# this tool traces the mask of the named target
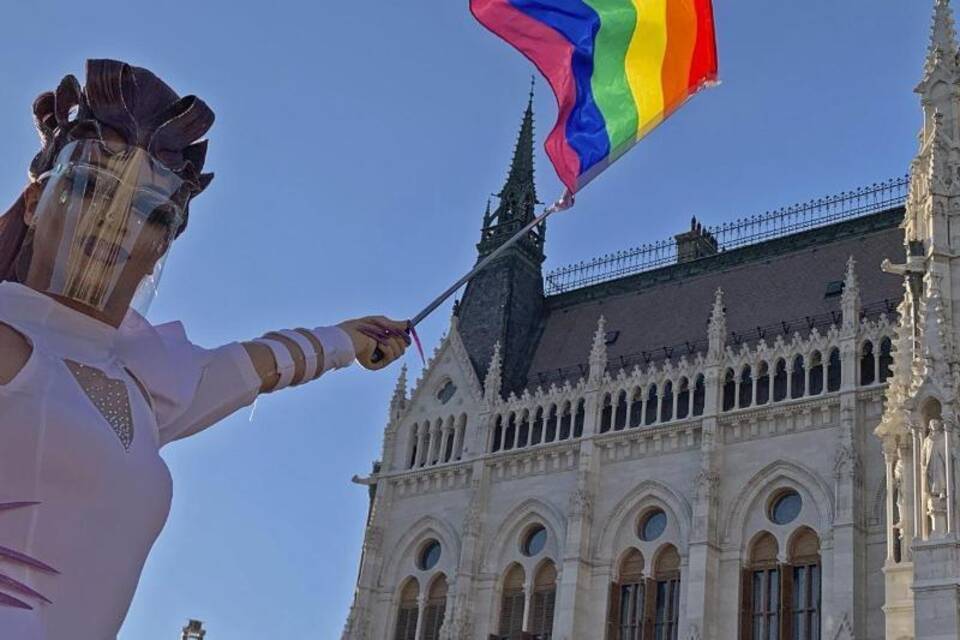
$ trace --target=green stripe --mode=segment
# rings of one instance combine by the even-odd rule
[[[634,138],[638,129],[638,115],[635,102],[626,76],[625,58],[636,27],[637,14],[632,0],[582,0],[600,15],[601,25],[595,40],[594,71],[591,81],[593,96],[604,117],[611,148],[615,148]]]

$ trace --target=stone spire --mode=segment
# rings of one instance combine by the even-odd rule
[[[599,318],[597,328],[593,338],[592,346],[589,359],[589,380],[592,384],[601,382],[606,371],[608,360],[606,341],[606,322],[605,318],[602,314]]]
[[[725,346],[726,338],[726,319],[722,288],[718,288],[715,293],[715,298],[709,321],[708,330],[708,339],[709,343],[708,352],[708,357],[715,360],[722,358]]]
[[[484,399],[490,403],[495,403],[501,399],[502,385],[502,361],[500,341],[499,341],[494,344],[493,354],[491,358],[484,383]]]
[[[397,420],[406,409],[408,397],[407,392],[408,387],[407,372],[407,367],[405,363],[401,368],[392,397],[390,405],[390,412],[391,420]]]
[[[931,39],[924,67],[923,78],[917,90],[921,93],[927,93],[939,79],[949,80],[957,73],[957,42],[954,19],[952,9],[948,0],[936,0],[931,35]]]
[[[538,203],[534,178],[534,139],[533,89],[532,85],[527,106],[525,110],[507,179],[503,187],[496,195],[500,201],[497,207],[491,214],[489,203],[485,214],[481,240],[477,247],[481,258],[490,253],[537,216],[534,208]],[[539,264],[543,262],[543,241],[541,228],[519,243],[533,260]]]
[[[458,330],[478,379],[485,380],[495,342],[500,344],[502,395],[519,394],[528,386],[527,375],[544,315],[544,291],[542,267],[544,260],[545,227],[539,225],[501,253],[496,259],[474,276],[468,284],[458,309]],[[477,248],[478,262],[503,245],[535,218],[538,203],[534,181],[534,138],[533,95],[532,90],[523,117],[506,182],[496,196],[499,200],[491,211],[489,205],[483,216],[483,230]]]
[[[851,255],[847,262],[846,270],[844,280],[844,286],[841,300],[842,322],[842,327],[845,333],[856,333],[859,324],[859,320],[861,309],[861,302],[860,291],[856,271],[856,261]]]

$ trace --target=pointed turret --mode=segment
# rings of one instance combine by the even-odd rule
[[[606,322],[605,317],[601,315],[598,321],[597,328],[594,335],[589,360],[589,379],[591,383],[598,383],[602,380],[607,368],[608,360],[608,356],[606,342]]]
[[[725,309],[723,301],[723,292],[722,288],[718,288],[715,293],[715,298],[709,321],[708,330],[708,339],[709,343],[708,352],[708,356],[714,360],[719,360],[723,356],[726,340],[726,322]]]
[[[848,334],[855,334],[858,326],[861,308],[861,300],[859,286],[856,271],[856,262],[852,255],[848,260],[845,274],[843,291],[841,299],[842,325],[844,332]]]
[[[501,368],[502,364],[500,343],[498,341],[495,345],[484,383],[484,399],[493,404],[501,398],[502,382],[502,375]]]
[[[948,81],[954,77],[957,71],[957,52],[958,46],[952,9],[948,0],[936,0],[930,42],[924,68],[923,78],[917,89],[918,93],[927,93],[939,79]]]
[[[390,404],[390,414],[391,420],[398,420],[406,408],[408,398],[407,393],[408,384],[407,375],[407,367],[405,363],[401,368]]]
[[[526,374],[543,312],[543,275],[545,229],[542,224],[509,248],[469,282],[458,310],[458,329],[479,379],[485,380],[495,345],[500,343],[502,394],[519,393],[526,384]],[[499,201],[492,211],[489,201],[483,217],[483,229],[478,247],[478,262],[502,245],[536,217],[537,196],[534,181],[534,127],[533,94],[531,89],[505,184],[496,195]]]
[[[508,240],[525,225],[536,217],[535,207],[538,203],[534,179],[534,134],[533,91],[532,87],[520,129],[507,179],[503,187],[495,196],[500,200],[497,207],[491,214],[489,200],[486,212],[480,242],[477,246],[480,260]],[[544,262],[542,226],[519,243],[531,259],[538,264]]]

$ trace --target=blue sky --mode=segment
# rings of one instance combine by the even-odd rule
[[[410,316],[472,264],[485,200],[502,186],[528,90],[531,65],[472,21],[465,2],[271,2],[267,3],[102,1],[82,5],[56,1],[5,3],[0,53],[0,195],[13,202],[37,145],[28,110],[34,97],[70,72],[81,76],[86,57],[115,57],[150,68],[181,92],[201,95],[217,112],[207,165],[218,177],[193,207],[190,228],[175,246],[150,318],[156,322],[180,318],[194,341],[205,346],[258,336],[268,329],[327,324],[368,313]],[[928,38],[932,2],[716,0],[722,86],[701,95],[582,192],[575,209],[553,219],[547,243],[548,269],[685,231],[692,214],[712,225],[904,174],[915,151],[920,109],[912,90],[919,79]],[[376,374],[354,369],[260,400],[252,423],[247,410],[163,451],[176,483],[170,518],[149,559],[120,640],[173,640],[189,616],[205,620],[209,639],[338,638],[353,594],[366,507],[366,488],[350,484],[379,454],[389,398],[398,369]],[[541,81],[535,93],[539,144],[556,115],[553,100]],[[559,183],[538,147],[538,185],[542,201],[560,194]],[[432,349],[448,324],[449,305],[421,326],[425,343]],[[419,359],[410,354],[411,379],[419,374]]]

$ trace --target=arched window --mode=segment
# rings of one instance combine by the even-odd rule
[[[512,450],[516,444],[516,417],[515,413],[511,413],[508,419],[508,424],[505,433],[503,450]]]
[[[662,422],[667,422],[673,419],[673,405],[674,399],[673,382],[669,380],[665,382],[661,403],[660,420]]]
[[[700,416],[703,414],[705,403],[705,386],[703,374],[697,376],[695,383],[693,402],[693,416]]]
[[[810,364],[809,377],[810,381],[809,386],[809,395],[818,395],[823,392],[824,374],[824,370],[821,353],[816,351],[811,355]]]
[[[614,429],[619,431],[626,427],[628,409],[627,396],[626,391],[621,390],[618,396],[614,425]]]
[[[805,396],[806,380],[806,370],[803,355],[797,355],[793,360],[791,380],[791,398],[799,398]]]
[[[571,421],[572,423],[571,407],[569,402],[564,402],[560,423],[560,431],[559,440],[565,440],[569,438],[571,433]]]
[[[778,359],[775,368],[773,390],[773,398],[774,402],[784,400],[787,396],[787,377],[786,362],[782,359]]]
[[[689,380],[685,377],[680,380],[678,397],[677,400],[677,419],[683,419],[688,417],[690,412],[690,397]]]
[[[751,367],[748,365],[742,369],[740,377],[740,385],[738,397],[738,408],[744,408],[751,406],[753,393],[753,380]]]
[[[550,406],[548,416],[546,427],[546,433],[545,442],[549,443],[554,441],[557,436],[557,407],[555,404]]]
[[[782,628],[781,581],[781,571],[778,562],[778,545],[776,539],[769,533],[763,532],[756,538],[751,546],[748,563],[743,572],[741,591],[741,629],[740,640],[779,640]]]
[[[456,460],[461,460],[463,454],[467,422],[467,416],[465,413],[460,416],[457,429],[455,452],[454,455]]]
[[[818,536],[811,530],[804,527],[795,533],[789,545],[789,558],[792,569],[791,579],[784,589],[784,600],[785,608],[789,606],[790,619],[789,628],[784,636],[801,640],[820,640],[821,576],[820,548]]]
[[[768,403],[770,399],[770,377],[769,366],[766,362],[762,362],[758,365],[757,380],[756,405],[764,405]]]
[[[643,575],[644,561],[642,554],[637,549],[630,549],[623,557],[619,565],[618,582],[611,583],[607,640],[641,640],[644,636],[644,623],[649,616],[646,609],[645,586],[646,581]]]
[[[411,433],[412,445],[410,449],[409,468],[415,468],[418,453],[419,431],[419,425],[415,423],[411,428]]]
[[[735,407],[736,399],[735,395],[736,389],[736,383],[735,374],[732,369],[728,369],[725,374],[722,395],[722,407],[723,411],[730,411]]]
[[[827,381],[827,391],[834,392],[839,390],[841,385],[841,361],[839,351],[837,348],[831,350],[828,362]]]
[[[629,424],[631,428],[637,427],[641,425],[643,421],[643,396],[641,388],[637,387],[633,389],[630,408]]]
[[[612,422],[612,410],[613,412],[611,396],[608,392],[603,399],[603,404],[601,412],[601,416],[600,433],[605,433],[610,430]]]
[[[531,604],[531,618],[529,623],[530,631],[536,638],[550,638],[552,633],[556,595],[556,582],[557,572],[552,561],[547,560],[540,567],[535,576],[534,587]]]
[[[496,452],[500,450],[502,445],[503,432],[502,421],[502,416],[498,415],[495,420],[495,426],[493,432],[493,437],[491,445],[491,452]]]
[[[433,581],[428,594],[428,599],[424,613],[423,631],[422,636],[423,640],[440,640],[440,630],[444,622],[448,585],[445,577],[442,573]]]
[[[514,564],[507,572],[504,579],[501,601],[499,628],[499,635],[506,637],[522,633],[525,600],[524,589],[525,574],[521,565]]]
[[[574,437],[578,438],[582,436],[583,432],[585,417],[585,401],[581,398],[577,403],[576,411],[574,421]]]
[[[860,385],[866,385],[871,384],[875,382],[875,358],[872,341],[865,341],[861,349],[860,368]]]
[[[656,594],[654,609],[654,638],[665,640],[677,640],[678,636],[680,585],[680,557],[674,545],[666,545],[658,554],[655,562],[654,575]]]
[[[407,581],[401,590],[394,636],[394,640],[416,640],[416,634],[419,612],[418,598],[419,594],[419,585],[416,579],[411,577]]]
[[[648,389],[644,425],[649,425],[656,422],[659,405],[657,385],[651,384]]]
[[[543,408],[539,406],[536,410],[531,439],[531,445],[537,445],[542,441],[543,435]]]
[[[530,428],[529,411],[524,410],[522,416],[518,432],[517,448],[526,447],[529,441]]]
[[[444,442],[445,442],[443,461],[448,462],[452,459],[454,452],[455,439],[457,431],[455,419],[451,416],[447,422],[447,428]]]
[[[892,365],[893,361],[892,354],[892,344],[890,338],[883,338],[880,348],[879,365],[879,378],[880,382],[886,382],[888,378],[892,375]]]

